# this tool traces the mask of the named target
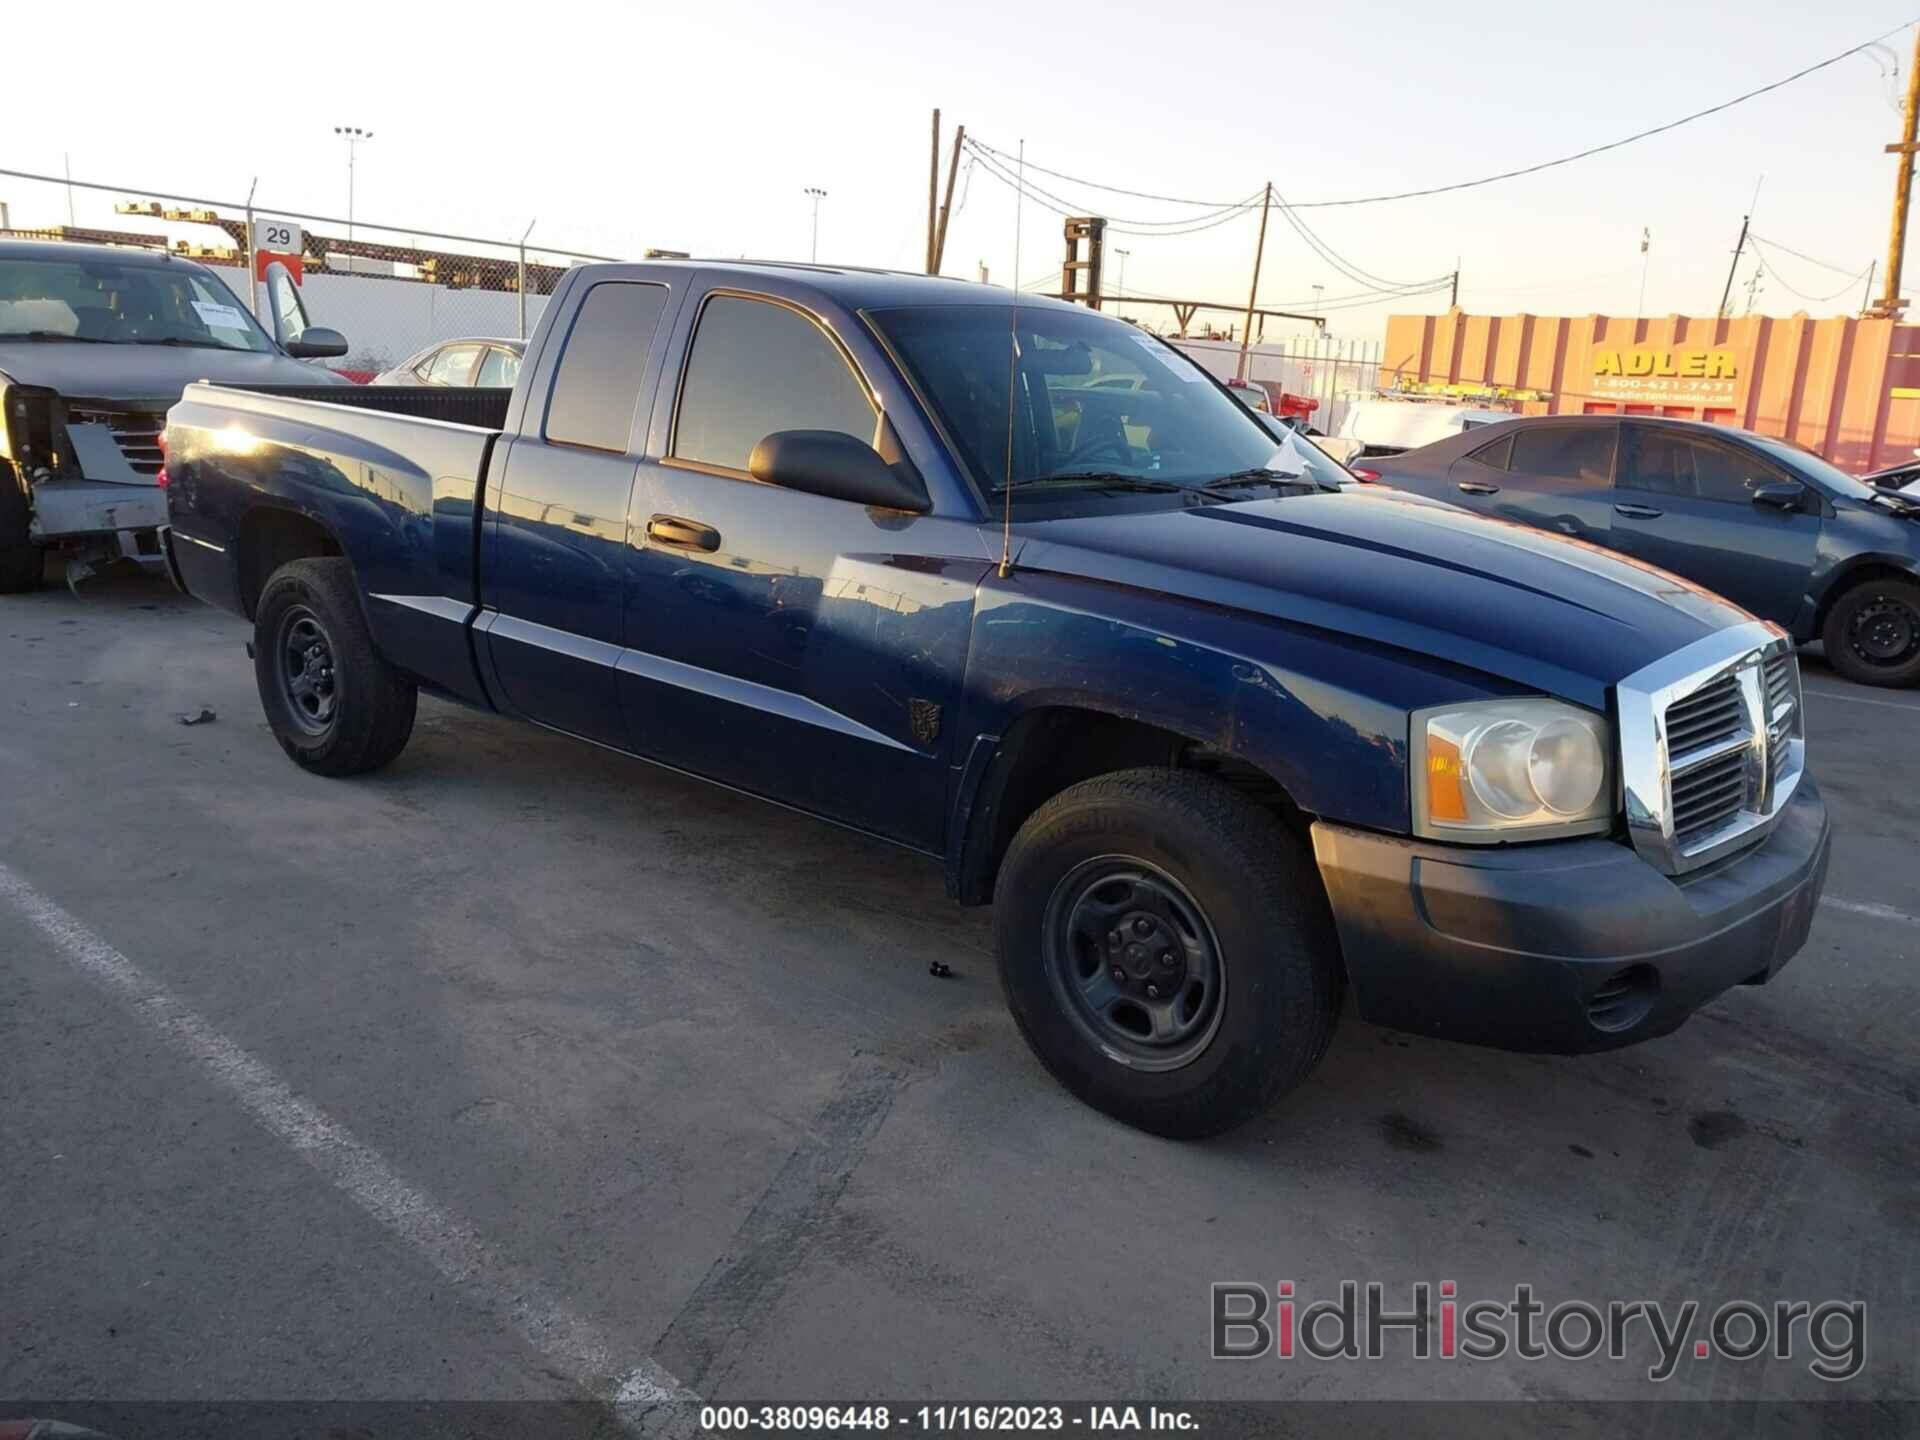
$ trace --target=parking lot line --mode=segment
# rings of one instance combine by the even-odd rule
[[[1920,926],[1920,917],[1880,903],[1850,900],[1831,896],[1823,896],[1820,903],[1836,909],[1873,918]]]
[[[1848,691],[1835,690],[1805,685],[1803,681],[1803,693],[1826,699],[1842,700],[1860,704],[1902,710],[1920,715],[1920,704],[1907,704],[1897,701],[1855,694]]]
[[[476,1231],[402,1178],[379,1154],[290,1088],[274,1071],[217,1030],[210,1022],[5,864],[0,863],[0,897],[22,915],[62,956],[235,1098],[259,1124],[322,1174],[338,1190],[416,1252],[471,1303],[502,1319],[561,1373],[599,1397],[619,1405],[651,1405],[697,1398],[661,1367],[646,1359],[635,1367],[616,1363],[614,1348],[592,1323],[574,1313],[534,1276],[496,1253]]]

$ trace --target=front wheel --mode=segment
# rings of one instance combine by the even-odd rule
[[[1271,814],[1218,780],[1180,770],[1143,769],[1102,776],[1071,787],[1042,806],[1016,834],[1003,863],[997,887],[995,931],[1002,986],[1022,1033],[1046,1068],[1081,1100],[1137,1128],[1177,1139],[1221,1133],[1253,1117],[1307,1076],[1324,1054],[1337,1016],[1344,973],[1317,868],[1301,839]]]
[[[254,653],[257,685],[269,725],[286,754],[305,769],[331,777],[351,776],[381,768],[400,753],[410,736],[417,705],[416,685],[379,656],[359,606],[349,561],[338,558],[311,558],[288,562],[269,578],[256,608]]]
[[[30,531],[31,513],[26,494],[22,488],[13,464],[0,459],[0,593],[24,593],[36,589],[40,583],[43,567],[42,551],[32,542]],[[0,426],[4,426],[4,417],[0,417]]]
[[[1827,659],[1839,674],[1858,683],[1893,687],[1910,685],[1920,680],[1920,584],[1898,579],[1868,579],[1854,586],[1835,602],[1821,632]]]

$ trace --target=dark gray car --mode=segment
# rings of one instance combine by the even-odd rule
[[[1861,683],[1904,686],[1920,679],[1920,502],[1865,485],[1812,453],[1781,440],[1701,422],[1649,417],[1526,417],[1474,430],[1398,456],[1371,461],[1383,483],[1623,553],[1725,596],[1804,643],[1821,638],[1834,669]]]

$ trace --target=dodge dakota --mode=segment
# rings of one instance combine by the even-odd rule
[[[1197,1137],[1243,1122],[1313,1070],[1350,990],[1359,1017],[1408,1031],[1530,1051],[1592,1052],[1665,1034],[1724,990],[1769,981],[1804,943],[1829,860],[1829,820],[1806,763],[1797,659],[1783,631],[1666,572],[1515,525],[1307,473],[1218,382],[1152,335],[1103,314],[970,283],[801,265],[685,262],[578,267],[552,295],[513,389],[384,387],[345,392],[193,385],[169,414],[164,554],[184,590],[250,619],[256,685],[274,736],[296,764],[328,777],[373,771],[402,752],[421,690],[561,731],[855,828],[938,860],[957,902],[993,904],[999,979],[1018,1027],[1047,1069],[1084,1101],[1150,1132]]]

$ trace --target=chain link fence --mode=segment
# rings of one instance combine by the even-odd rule
[[[1280,343],[1260,343],[1249,347],[1247,379],[1266,388],[1277,413],[1281,393],[1319,402],[1307,417],[1313,428],[1327,435],[1335,434],[1351,401],[1372,396],[1380,382],[1382,343],[1376,340],[1342,339],[1321,335],[1307,335]],[[1240,347],[1236,341],[1168,337],[1170,343],[1184,351],[1215,376],[1227,381],[1238,374]]]
[[[0,169],[0,236],[163,249],[213,267],[269,331],[283,335],[303,324],[331,327],[347,336],[350,353],[330,366],[364,380],[445,339],[465,337],[524,338],[531,333],[560,277],[576,262],[621,258],[521,239],[493,239],[274,209],[263,204],[177,195],[158,190]],[[282,243],[296,242],[298,251],[255,253],[256,221],[273,223]],[[297,291],[304,317],[293,311],[285,284],[261,279],[274,263],[298,277]]]

